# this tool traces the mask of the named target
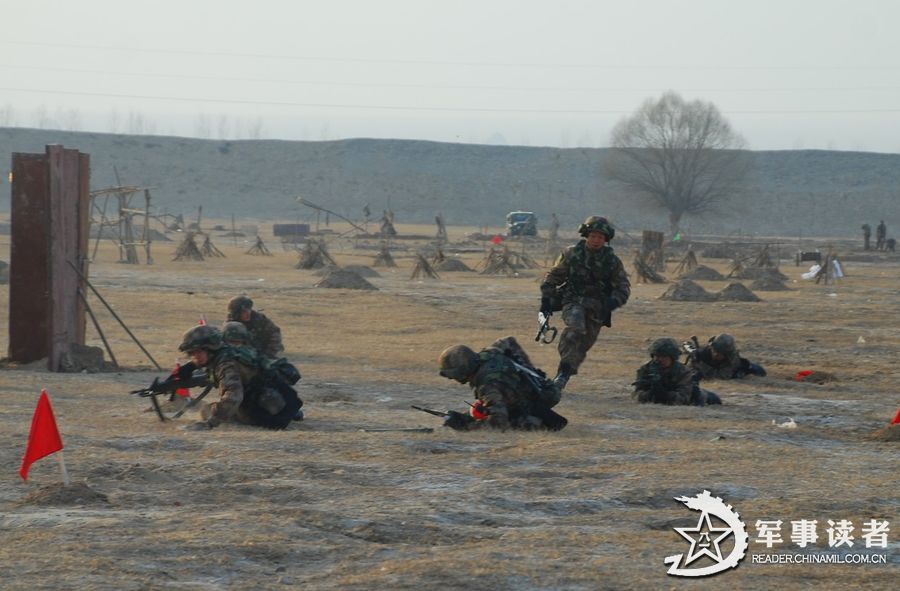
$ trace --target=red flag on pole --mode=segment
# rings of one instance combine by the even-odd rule
[[[19,472],[20,476],[26,481],[31,464],[39,459],[63,449],[63,444],[56,423],[46,390],[42,389],[34,414],[25,452]]]

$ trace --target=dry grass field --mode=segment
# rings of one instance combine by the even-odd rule
[[[224,319],[227,299],[244,292],[283,329],[287,356],[299,366],[306,420],[278,433],[228,424],[211,432],[184,431],[192,416],[162,424],[130,390],[146,385],[159,373],[95,299],[91,299],[123,370],[109,373],[53,374],[38,364],[0,369],[0,452],[7,474],[0,482],[0,586],[4,589],[360,589],[804,589],[895,589],[900,555],[900,497],[897,482],[898,443],[872,439],[899,407],[900,259],[845,264],[848,276],[834,287],[800,280],[801,267],[782,261],[790,291],[757,292],[764,302],[689,303],[658,300],[668,286],[636,284],[629,304],[617,312],[556,409],[571,421],[561,433],[455,432],[440,427],[440,419],[411,409],[410,404],[464,410],[469,390],[436,374],[436,357],[443,348],[459,342],[482,348],[500,336],[516,335],[538,365],[552,373],[558,359],[555,347],[534,344],[540,270],[524,270],[518,278],[443,272],[439,280],[410,280],[414,249],[394,253],[400,266],[369,280],[378,292],[314,288],[320,276],[294,267],[298,257],[267,238],[273,257],[245,255],[248,245],[213,236],[227,257],[198,262],[172,262],[176,243],[155,243],[156,265],[119,265],[115,245],[103,243],[90,279],[162,366],[174,366],[181,334],[204,314],[213,324]],[[650,341],[660,336],[705,338],[725,330],[735,336],[744,355],[766,366],[768,377],[705,384],[725,400],[721,408],[667,407],[632,403],[629,385]],[[751,548],[738,569],[701,580],[667,576],[663,558],[688,550],[672,527],[695,524],[698,516],[673,499],[707,489],[733,505],[747,525]],[[790,540],[790,520],[818,519],[820,539],[814,551],[827,554],[826,520],[848,519],[858,525],[871,518],[891,521],[886,565],[753,565],[749,554],[800,551]],[[16,476],[40,388],[48,389],[65,445],[65,461],[75,486],[63,491],[53,456],[34,464],[27,485]],[[371,265],[375,252],[338,239],[330,250],[341,265]],[[785,544],[770,550],[756,542],[755,520],[783,520]],[[838,380],[819,385],[790,379],[801,369],[833,373]],[[434,427],[434,433],[360,431],[364,428]],[[726,260],[701,258],[701,263],[726,272]],[[483,253],[466,251],[460,257],[473,268]],[[432,227],[400,227],[402,233],[433,234]],[[6,351],[7,317],[1,316],[0,345]],[[8,309],[8,286],[0,286],[0,309]],[[877,553],[864,548],[858,531],[852,552]],[[464,230],[451,227],[451,241],[459,241]],[[700,282],[713,292],[727,283]],[[89,325],[89,344],[101,344]],[[798,428],[779,428],[790,416]],[[0,257],[8,260],[8,237]]]

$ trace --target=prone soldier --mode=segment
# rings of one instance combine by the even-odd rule
[[[540,370],[533,367],[523,349],[513,337],[507,337],[496,341],[490,346],[476,353],[466,345],[455,345],[444,350],[439,357],[439,372],[442,376],[470,386],[476,398],[476,402],[469,414],[449,412],[444,425],[457,430],[472,430],[488,427],[504,430],[513,429],[531,430],[536,429],[559,430],[565,427],[567,420],[551,409],[560,401],[560,388]]]
[[[766,371],[762,366],[740,356],[734,339],[730,334],[723,333],[717,336],[710,338],[707,345],[701,346],[689,357],[690,367],[703,379],[739,379],[749,375],[766,376]]]
[[[637,369],[632,397],[639,403],[656,403],[672,405],[695,405],[700,406],[721,404],[721,399],[713,392],[700,388],[698,384],[698,379],[694,371],[680,362],[680,350],[675,340],[671,338],[661,338],[654,341],[648,349],[652,360]]]

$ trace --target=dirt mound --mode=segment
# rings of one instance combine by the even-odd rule
[[[659,299],[677,301],[691,301],[700,302],[713,301],[715,296],[693,281],[687,279],[679,281],[668,288],[665,293],[661,295]]]
[[[437,271],[460,272],[472,272],[471,268],[467,266],[464,262],[458,259],[448,258],[434,267]]]
[[[350,265],[343,267],[343,270],[352,272],[356,273],[362,277],[374,278],[381,277],[381,274],[376,271],[370,267],[365,265]]]
[[[771,276],[761,277],[755,280],[750,286],[752,290],[769,291],[781,291],[790,290],[783,281]]]
[[[704,265],[700,265],[689,272],[685,273],[680,276],[680,279],[714,281],[721,281],[725,279],[723,275],[714,269]]]
[[[900,423],[895,425],[891,425],[874,431],[870,436],[871,439],[882,441],[900,441]]]
[[[733,301],[756,302],[763,301],[751,291],[741,283],[731,283],[717,294],[717,299],[724,301]]]
[[[20,505],[37,505],[44,506],[99,505],[108,504],[108,497],[91,489],[86,483],[75,483],[66,486],[62,483],[58,483],[42,486],[29,494],[20,501]]]
[[[378,288],[373,285],[357,273],[343,269],[335,269],[315,285],[315,287],[326,288],[359,289],[357,290],[377,290]]]

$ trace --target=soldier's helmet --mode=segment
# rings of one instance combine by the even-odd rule
[[[581,236],[586,237],[588,236],[590,232],[599,232],[603,234],[607,237],[607,242],[611,241],[615,235],[615,231],[607,218],[600,216],[590,216],[581,224],[578,231]]]
[[[206,325],[201,325],[192,328],[184,333],[179,349],[180,351],[188,353],[195,350],[204,349],[211,351],[215,351],[221,348],[223,345],[222,335],[218,329],[212,326]]]
[[[732,354],[736,351],[736,347],[734,339],[730,334],[723,333],[713,338],[710,344],[713,350],[723,355],[728,355]]]
[[[245,309],[252,309],[253,305],[253,301],[247,296],[241,295],[232,298],[228,304],[228,320],[237,320],[241,311]]]
[[[651,356],[658,355],[667,356],[675,360],[679,359],[680,355],[680,350],[678,344],[673,338],[666,337],[657,339],[649,346],[648,351]]]
[[[473,350],[464,345],[455,345],[444,350],[440,355],[438,360],[439,364],[439,375],[464,383],[469,376],[478,368],[478,356]]]
[[[228,321],[222,325],[222,338],[226,343],[237,342],[241,344],[247,344],[250,340],[250,334],[246,327],[243,323],[236,321]]]

